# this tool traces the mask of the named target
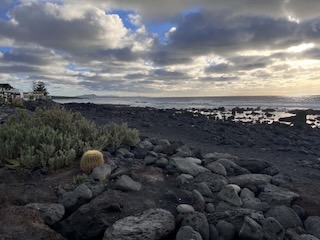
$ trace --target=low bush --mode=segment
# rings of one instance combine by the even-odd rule
[[[74,183],[78,185],[89,182],[90,181],[90,177],[88,175],[84,174],[80,175],[77,175],[74,179]]]
[[[139,132],[134,129],[129,129],[126,124],[119,125],[113,123],[107,126],[99,127],[82,117],[80,113],[74,113],[66,110],[62,107],[57,105],[47,109],[38,109],[33,113],[20,109],[3,124],[0,127],[0,166],[13,160],[21,167],[28,168],[45,167],[49,167],[53,169],[61,168],[69,165],[81,156],[85,151],[90,149],[107,150],[113,151],[123,145],[135,145],[139,140]]]

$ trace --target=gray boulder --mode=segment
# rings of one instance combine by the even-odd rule
[[[181,174],[177,177],[177,181],[178,181],[180,185],[187,184],[193,179],[195,178],[191,175],[189,174]]]
[[[206,165],[206,169],[207,168],[212,171],[212,172],[223,176],[227,176],[227,172],[226,169],[221,163],[217,162],[213,162]]]
[[[181,204],[177,206],[177,212],[182,213],[194,212],[195,211],[194,207],[188,204]]]
[[[237,233],[238,232],[239,232],[243,225],[244,221],[244,217],[247,216],[260,223],[264,218],[264,216],[262,212],[250,209],[240,208],[235,207],[233,208],[226,209],[220,210],[218,210],[212,213],[208,213],[207,215],[208,221],[210,224],[216,224],[221,220],[227,221],[233,225]]]
[[[176,149],[178,151],[173,155],[171,156],[173,157],[191,157],[193,154],[191,150],[188,146],[184,145]]]
[[[245,188],[241,190],[240,197],[241,198],[243,203],[242,207],[256,210],[265,212],[271,208],[268,203],[264,202],[260,202],[262,201],[258,198],[256,198],[254,193],[250,190],[246,188]]]
[[[162,209],[150,209],[137,216],[131,216],[121,219],[117,221],[110,227],[105,231],[103,240],[137,240],[135,239],[144,240],[158,240],[164,238],[174,231],[175,227],[175,219],[173,215],[169,211]]]
[[[218,231],[220,236],[225,240],[233,240],[236,233],[233,224],[230,223],[226,221],[222,220],[217,223],[216,228]]]
[[[193,190],[192,193],[192,203],[195,210],[200,212],[204,212],[206,205],[205,200],[201,193],[199,191],[195,190]]]
[[[209,198],[213,197],[213,193],[212,192],[208,186],[205,182],[203,182],[195,184],[197,190],[205,197],[211,197]]]
[[[269,217],[263,220],[262,221],[262,225],[264,237],[267,240],[283,240],[285,235],[285,230],[282,226],[275,218]]]
[[[89,201],[92,197],[92,192],[85,184],[81,184],[73,191],[63,193],[61,199],[60,198],[60,203],[65,207],[67,211],[73,211],[79,207],[80,206]]]
[[[193,228],[189,226],[184,226],[180,228],[176,236],[176,240],[203,240],[203,239],[199,233],[193,230]]]
[[[212,173],[211,171],[207,171],[209,172],[205,172],[198,175],[192,180],[190,181],[189,188],[191,190],[195,188],[195,184],[203,182],[206,183],[206,184],[212,192],[219,192],[226,184],[227,186],[227,179],[224,177],[220,175]]]
[[[252,173],[259,173],[263,170],[271,166],[270,162],[264,160],[252,158],[248,158],[250,159],[240,159],[236,161],[237,164],[242,167],[247,169],[248,170]]]
[[[198,212],[192,212],[190,213],[184,214],[183,218],[181,222],[181,226],[189,226],[193,228],[196,231],[200,233],[203,239],[204,240],[209,240],[209,224],[208,224],[206,216],[202,213]]]
[[[216,152],[212,153],[209,153],[203,156],[204,160],[205,165],[206,165],[219,159],[227,159],[233,161],[237,160],[237,157],[233,155],[226,153],[221,153]]]
[[[319,240],[318,238],[312,235],[307,234],[303,234],[298,236],[297,236],[292,240]]]
[[[242,227],[239,233],[239,237],[240,239],[251,240],[261,240],[263,237],[262,227],[255,221],[249,217],[246,216]]]
[[[138,144],[139,149],[140,148],[142,148],[150,151],[151,150],[155,147],[154,146],[148,139],[146,139],[142,141]]]
[[[104,164],[102,165],[97,167],[93,169],[93,170],[90,176],[93,180],[102,181],[103,181],[110,177],[112,170],[110,165],[108,164]]]
[[[318,238],[320,238],[320,217],[318,216],[309,216],[304,223],[306,231],[311,234]]]
[[[210,170],[202,166],[200,166],[201,164],[201,160],[196,158],[189,157],[185,158],[177,157],[175,158],[171,158],[171,164],[175,166],[177,169],[183,173],[189,174],[193,176],[196,176],[204,172],[210,171]]]
[[[156,164],[155,163],[157,162],[158,158],[154,156],[149,155],[145,157],[144,160],[146,165]]]
[[[38,210],[40,213],[40,215],[47,225],[52,225],[60,221],[63,217],[65,213],[65,209],[63,205],[62,204],[48,203],[50,204],[44,203],[31,203],[26,205],[26,207],[32,208]]]
[[[122,156],[126,158],[133,158],[135,157],[134,154],[125,148],[121,148],[117,150],[115,154],[115,156],[121,155]]]
[[[242,188],[249,185],[259,186],[261,185],[265,185],[269,183],[270,183],[272,177],[268,175],[262,174],[243,174],[245,175],[241,175],[233,177],[232,176],[229,180],[229,183],[238,185],[239,186]]]
[[[239,186],[230,184],[222,188],[223,189],[219,192],[218,196],[220,199],[239,207],[243,204],[241,199],[238,194],[240,191],[241,190]]]
[[[274,206],[280,205],[291,206],[291,202],[296,199],[300,197],[299,195],[284,188],[275,186],[276,185],[268,184],[264,187],[264,191],[260,193],[259,198],[262,201],[266,202],[271,205]]]
[[[264,215],[267,217],[272,217],[276,219],[285,229],[298,227],[302,227],[302,222],[301,220],[294,210],[288,207],[284,206],[277,206],[272,208]]]
[[[115,188],[116,189],[124,191],[140,191],[140,190],[142,186],[140,183],[133,180],[128,176],[127,175],[123,175],[116,181]]]

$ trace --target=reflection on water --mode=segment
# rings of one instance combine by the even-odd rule
[[[294,125],[290,122],[282,121],[279,119],[295,116],[295,114],[290,113],[283,111],[274,111],[270,112],[261,110],[245,110],[240,112],[236,112],[228,110],[221,111],[217,109],[211,110],[197,110],[193,109],[187,111],[192,113],[196,116],[200,114],[217,120],[228,120],[236,122],[251,123],[255,124],[258,123],[264,123],[271,124],[275,122],[292,126]],[[316,128],[320,128],[320,115],[307,115],[306,119],[306,123],[310,125],[311,127]]]

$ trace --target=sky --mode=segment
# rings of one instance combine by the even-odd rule
[[[85,94],[124,96],[175,97],[184,96],[216,96],[297,95],[320,94],[320,0],[163,0],[159,1],[147,0],[64,0],[0,0],[0,83],[10,83],[13,87],[26,91],[31,90],[32,82],[43,81],[51,95],[75,96]]]

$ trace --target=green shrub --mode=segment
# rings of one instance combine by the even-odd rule
[[[113,151],[123,145],[135,145],[139,140],[139,134],[137,130],[128,128],[125,124],[120,125],[114,124],[98,128],[94,123],[87,120],[78,113],[73,113],[64,109],[63,107],[57,105],[47,109],[38,109],[33,113],[21,109],[17,109],[16,113],[0,126],[0,165],[3,165],[9,161],[14,160],[21,167],[29,168],[42,167],[49,167],[53,169],[61,168],[69,165],[82,155],[85,150],[92,149],[96,149],[100,150],[105,149]]]
[[[89,182],[90,180],[89,176],[85,175],[87,174],[83,174],[81,175],[77,175],[74,179],[74,183],[78,185],[80,185],[80,184]]]

